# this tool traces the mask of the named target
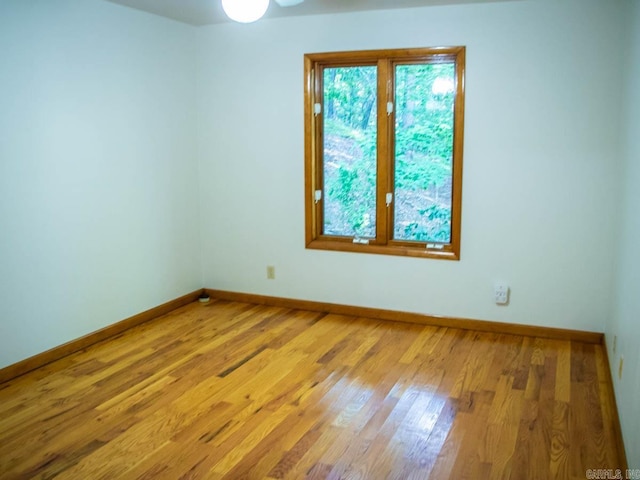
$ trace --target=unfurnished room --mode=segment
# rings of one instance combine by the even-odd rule
[[[568,479],[640,479],[640,0],[0,0],[0,479]]]

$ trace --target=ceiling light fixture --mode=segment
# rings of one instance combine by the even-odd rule
[[[222,0],[222,7],[228,17],[232,20],[242,23],[249,23],[254,22],[261,18],[266,12],[269,5],[269,0]]]

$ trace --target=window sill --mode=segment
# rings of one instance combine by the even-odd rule
[[[349,252],[401,256],[407,257],[426,258],[459,261],[459,255],[449,246],[442,250],[432,249],[427,249],[423,246],[392,245],[360,244],[356,244],[346,239],[344,241],[338,240],[315,239],[307,243],[306,248],[308,249]]]

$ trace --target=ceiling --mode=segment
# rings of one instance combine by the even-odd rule
[[[488,3],[498,1],[515,1],[513,0],[306,0],[302,4],[284,8],[271,1],[265,18],[336,13],[427,6],[478,3]],[[227,22],[230,21],[222,11],[221,0],[106,0],[108,1],[197,26]]]

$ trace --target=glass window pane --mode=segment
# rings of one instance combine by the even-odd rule
[[[328,235],[376,238],[376,139],[377,131],[376,98],[377,70],[375,66],[325,68],[323,79],[324,84],[323,101],[323,147],[324,217],[323,234]]]
[[[453,135],[453,126],[455,91],[455,65],[451,63],[431,64],[397,65],[395,69],[395,88],[396,116],[395,128],[394,223],[393,234],[395,240],[450,243],[451,238]]]

